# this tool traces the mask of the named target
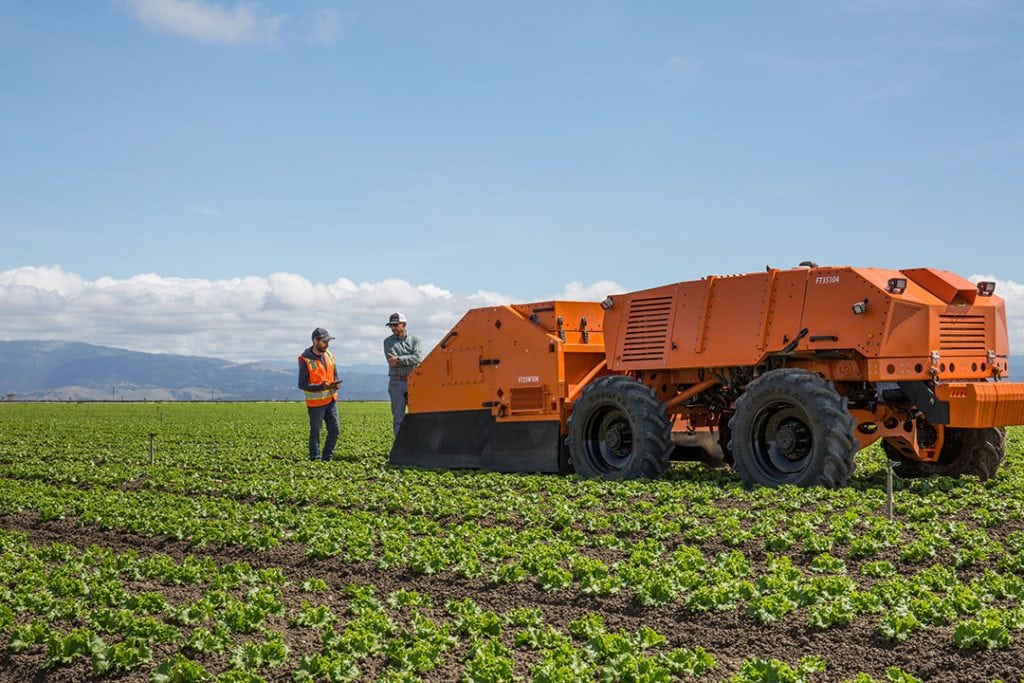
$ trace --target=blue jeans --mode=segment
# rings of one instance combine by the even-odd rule
[[[393,421],[393,434],[397,436],[406,412],[408,400],[408,383],[406,379],[391,377],[389,381],[388,389],[391,402],[391,406]]]
[[[339,420],[336,400],[329,404],[316,407],[307,407],[310,425],[309,444],[309,451],[310,459],[314,461],[320,459],[324,461],[330,461],[340,432]],[[322,457],[319,448],[321,425],[326,422],[327,434]]]

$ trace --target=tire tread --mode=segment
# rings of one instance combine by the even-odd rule
[[[775,486],[788,483],[804,486],[818,485],[830,488],[838,488],[845,485],[854,471],[854,456],[860,447],[855,434],[856,421],[849,412],[846,397],[839,395],[831,384],[816,374],[798,368],[785,368],[767,372],[751,382],[736,402],[736,409],[729,422],[731,437],[728,448],[733,453],[734,468],[747,486],[756,484]],[[753,417],[755,403],[771,393],[783,393],[791,400],[802,404],[807,413],[820,423],[818,433],[823,435],[822,444],[813,456],[816,460],[797,476],[773,476],[755,464],[751,445],[745,437],[747,431],[745,421]]]
[[[612,375],[599,378],[585,387],[567,421],[569,462],[574,471],[583,476],[617,479],[658,478],[669,468],[672,448],[670,423],[663,403],[658,401],[652,389],[632,378],[624,375]],[[583,451],[581,427],[575,427],[585,412],[607,403],[616,403],[625,409],[634,422],[634,443],[630,463],[620,471],[602,471],[589,462]]]

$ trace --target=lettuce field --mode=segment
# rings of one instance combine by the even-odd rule
[[[545,681],[1021,681],[1024,669],[1024,429],[1010,429],[1005,463],[995,479],[895,479],[893,519],[887,515],[885,458],[877,447],[861,454],[850,487],[843,489],[744,489],[732,473],[681,462],[659,481],[610,482],[558,476],[394,469],[386,463],[391,441],[388,405],[342,403],[342,436],[335,462],[310,463],[305,453],[306,415],[303,404],[7,404],[0,413],[0,681]]]

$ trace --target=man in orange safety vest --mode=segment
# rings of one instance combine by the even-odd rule
[[[309,454],[312,461],[331,461],[340,430],[337,406],[337,394],[341,381],[338,377],[334,355],[328,350],[329,342],[334,339],[325,328],[317,327],[312,333],[312,346],[305,350],[298,358],[299,373],[298,386],[304,391],[310,426],[309,441]],[[321,456],[320,445],[320,430],[323,423],[327,425],[327,435]]]

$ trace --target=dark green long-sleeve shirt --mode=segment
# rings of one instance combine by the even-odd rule
[[[419,338],[411,334],[406,334],[405,338],[401,339],[395,335],[391,335],[384,340],[383,345],[385,358],[392,355],[396,356],[398,360],[397,366],[389,366],[389,377],[405,379],[422,360],[421,343]]]

